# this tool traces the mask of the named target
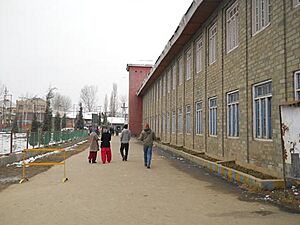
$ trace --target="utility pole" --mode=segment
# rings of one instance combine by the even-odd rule
[[[125,106],[125,102],[124,101],[121,107],[122,108],[122,112],[124,119],[124,123],[126,123],[126,109],[129,107]]]

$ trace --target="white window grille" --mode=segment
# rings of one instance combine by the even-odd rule
[[[272,107],[272,85],[271,81],[269,81],[264,83],[258,84],[253,87],[254,105],[254,125],[255,137],[261,139],[272,139],[272,125],[271,121]]]
[[[181,133],[183,132],[183,121],[182,112],[182,108],[179,108],[178,111],[178,123],[177,121],[178,125],[178,132]]]
[[[255,34],[269,25],[270,21],[270,4],[269,0],[252,0],[252,23],[253,35]]]
[[[202,37],[197,41],[196,46],[196,73],[198,73],[202,71],[202,60],[203,48],[203,44]]]
[[[172,87],[174,91],[176,88],[176,84],[177,86],[176,81],[176,76],[177,78],[176,73],[176,64],[174,64],[172,70],[172,75],[173,79],[172,77],[172,83],[173,87]]]
[[[217,27],[215,22],[209,29],[209,60],[209,64],[213,64],[216,60],[216,54],[217,38]]]
[[[186,80],[190,80],[191,79],[192,67],[192,51],[190,48],[186,53]]]
[[[179,85],[182,85],[183,81],[183,66],[184,62],[183,61],[183,57],[180,57],[179,62],[179,72],[178,70],[179,74]]]
[[[217,134],[217,98],[214,97],[209,99],[209,134],[213,136],[216,136]]]
[[[196,134],[202,134],[203,132],[202,116],[202,102],[196,102],[195,108],[196,112],[195,114],[196,116],[195,122]]]
[[[168,85],[168,93],[170,93],[171,87],[171,82],[172,78],[171,74],[171,70],[170,69],[167,73]]]
[[[167,112],[167,133],[170,133],[170,114],[171,113]]]
[[[186,107],[186,125],[185,123],[186,127],[185,127],[186,129],[186,133],[191,133],[191,107],[192,106],[188,105]]]
[[[164,113],[162,116],[162,133],[165,133],[166,129],[166,116]]]
[[[296,100],[300,100],[300,71],[297,71],[295,74],[295,98]]]
[[[176,115],[175,111],[172,111],[172,133],[175,133],[176,129],[176,123],[175,125],[176,121]]]
[[[238,46],[238,30],[239,26],[238,21],[238,4],[236,1],[226,12],[226,18],[227,24],[226,35],[227,49],[227,53],[234,49]]]
[[[229,137],[238,137],[239,135],[239,93],[240,92],[236,91],[227,94],[227,132]]]

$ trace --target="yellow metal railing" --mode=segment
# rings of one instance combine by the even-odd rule
[[[48,166],[59,165],[63,165],[64,167],[64,177],[62,181],[65,182],[69,179],[66,176],[66,152],[64,148],[40,148],[38,149],[25,149],[22,151],[23,155],[22,172],[22,178],[19,183],[22,183],[29,180],[28,179],[26,176],[26,167],[29,166]],[[26,163],[26,153],[29,152],[53,152],[55,151],[59,151],[63,152],[63,162],[36,162]]]

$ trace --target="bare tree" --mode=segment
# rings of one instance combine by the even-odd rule
[[[117,94],[117,84],[115,83],[113,83],[113,89],[111,94],[110,103],[110,114],[113,118],[114,117],[116,116],[117,108],[118,110]]]
[[[97,91],[97,87],[93,85],[88,86],[88,84],[81,89],[80,99],[82,102],[85,109],[86,110],[89,112],[93,111],[96,107],[97,99],[96,95],[98,90]]]
[[[56,93],[53,99],[52,98],[52,103],[53,109],[58,111],[62,111],[66,113],[68,111],[72,108],[72,102],[70,97],[59,94],[61,93]]]
[[[0,83],[0,96],[2,96],[3,95],[6,88],[6,86],[5,85],[1,83],[1,80]]]
[[[103,109],[104,113],[107,113],[108,109],[108,98],[106,93],[104,101],[104,108]]]

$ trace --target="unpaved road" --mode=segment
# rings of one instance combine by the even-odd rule
[[[270,224],[275,225],[300,225],[300,215],[282,211],[271,205],[253,201],[240,200],[241,194],[236,187],[210,175],[203,171],[179,160],[171,160],[157,154],[153,154],[153,165],[151,169],[146,169],[143,165],[142,146],[133,140],[130,145],[129,161],[125,162],[121,161],[118,150],[119,146],[118,137],[114,137],[112,142],[113,154],[113,163],[103,165],[99,163],[87,164],[87,151],[83,152],[72,157],[67,160],[67,170],[68,182],[62,183],[63,170],[62,166],[56,166],[30,179],[30,181],[22,184],[15,184],[0,192],[0,225],[91,225],[106,224],[127,225],[167,225],[171,224],[182,225],[191,225],[238,224],[245,225],[249,224],[262,225]]]

